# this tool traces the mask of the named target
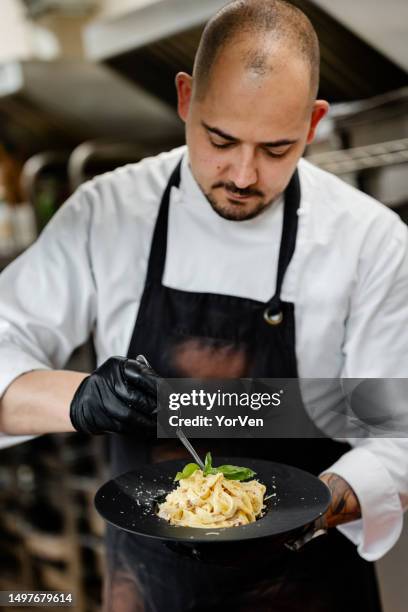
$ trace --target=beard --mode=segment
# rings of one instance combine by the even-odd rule
[[[272,202],[265,203],[263,200],[259,202],[248,211],[247,206],[239,203],[235,204],[231,202],[227,205],[217,201],[211,194],[205,194],[206,197],[212,208],[218,215],[227,220],[236,221],[242,221],[249,220],[256,217],[269,207]]]
[[[213,193],[207,193],[202,189],[205,196],[212,208],[218,215],[227,220],[238,221],[242,221],[249,220],[256,217],[271,205],[276,199],[276,197],[269,201],[265,201],[263,193],[257,190],[251,189],[240,189],[230,183],[220,183],[213,185],[212,190],[218,189],[222,188],[229,193],[233,200],[234,194],[242,196],[251,196],[261,198],[256,202],[251,203],[249,208],[248,202],[233,202],[223,203],[219,201]]]

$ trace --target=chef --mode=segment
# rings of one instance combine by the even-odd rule
[[[158,442],[154,436],[158,375],[166,377],[373,378],[406,376],[408,357],[408,230],[395,214],[377,202],[301,158],[329,104],[318,98],[319,45],[312,25],[300,10],[281,0],[237,0],[229,3],[206,25],[195,60],[193,75],[177,74],[178,112],[186,127],[187,146],[124,167],[86,183],[62,206],[33,246],[4,271],[0,279],[0,420],[2,431],[10,435],[73,431],[111,433],[113,474],[136,468],[142,461],[158,461],[179,455],[174,441]],[[336,441],[324,438],[228,443],[229,454],[256,456],[292,464],[319,475],[332,490],[332,503],[323,521],[329,533],[291,554],[282,580],[275,577],[266,555],[258,568],[235,568],[207,566],[118,530],[108,532],[108,574],[105,604],[106,610],[248,610],[379,611],[380,607],[372,563],[391,548],[401,533],[403,509],[408,500],[408,444],[406,439],[359,439]],[[61,369],[73,350],[92,333],[99,367],[90,376]]]

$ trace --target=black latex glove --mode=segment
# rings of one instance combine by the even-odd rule
[[[141,354],[135,360],[122,357],[111,357],[106,361],[89,376],[82,381],[75,393],[70,406],[70,418],[73,426],[77,431],[92,434],[98,434],[107,432],[118,433],[140,433],[147,430],[151,434],[156,427],[157,401],[157,389],[159,378]]]

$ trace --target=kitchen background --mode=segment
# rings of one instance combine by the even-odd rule
[[[203,24],[225,0],[0,0],[0,270],[28,247],[67,196],[86,179],[117,166],[183,143],[183,130],[175,112],[174,75],[179,70],[190,70]],[[331,113],[319,130],[317,141],[305,152],[308,158],[395,209],[408,223],[408,44],[408,3],[404,0],[390,0],[386,3],[373,0],[293,0],[310,16],[318,32],[322,48],[321,95],[332,103]],[[93,508],[93,494],[107,476],[104,439],[69,434],[43,436],[10,446],[0,437],[0,590],[61,589],[76,591],[78,611],[98,611],[104,559],[102,539],[104,526]],[[385,612],[406,612],[408,603],[408,527],[397,545],[377,566]],[[95,359],[90,341],[75,351],[67,367],[88,371]]]

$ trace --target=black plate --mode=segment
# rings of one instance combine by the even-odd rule
[[[171,525],[156,515],[157,503],[163,500],[167,493],[175,488],[174,475],[186,464],[186,460],[176,460],[141,466],[139,470],[125,473],[105,483],[98,491],[95,498],[96,509],[106,521],[119,528],[135,534],[166,541],[184,543],[234,542],[277,536],[294,531],[311,522],[326,511],[330,502],[330,491],[317,477],[295,467],[272,462],[242,458],[216,457],[213,461],[214,466],[231,463],[252,468],[256,473],[256,478],[266,486],[266,497],[271,496],[266,502],[266,511],[264,516],[255,522],[244,526],[216,529],[189,528]]]

